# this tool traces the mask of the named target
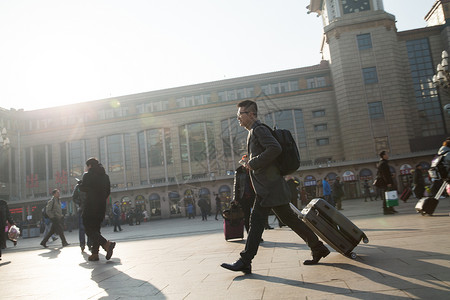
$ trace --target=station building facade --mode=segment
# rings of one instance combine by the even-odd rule
[[[375,176],[379,150],[389,150],[392,170],[400,192],[411,180],[411,171],[416,164],[421,164],[426,168],[450,129],[449,120],[443,108],[450,100],[431,84],[435,66],[440,62],[442,50],[449,50],[449,32],[444,18],[439,18],[449,1],[437,1],[427,16],[431,26],[397,33],[394,16],[384,11],[381,0],[364,0],[370,5],[361,10],[349,10],[345,0],[312,1],[309,10],[322,16],[324,21],[324,37],[321,49],[323,59],[315,65],[293,69],[185,86],[33,111],[0,109],[0,126],[6,128],[12,147],[0,152],[0,196],[7,199],[16,219],[40,220],[42,208],[54,188],[60,189],[65,212],[70,215],[75,209],[70,197],[77,178],[81,178],[88,157],[98,157],[111,178],[112,190],[108,206],[118,200],[125,211],[135,206],[148,211],[151,219],[185,216],[185,207],[189,202],[196,203],[201,197],[210,201],[214,212],[216,194],[225,206],[233,196],[233,176],[241,156],[246,153],[246,130],[239,127],[236,117],[237,103],[246,99],[256,100],[260,119],[269,125],[290,130],[297,142],[302,162],[300,168],[287,179],[295,177],[311,198],[321,195],[320,182],[325,176],[332,180],[338,175],[342,178],[347,199],[362,197],[362,185],[365,180],[372,182]]]

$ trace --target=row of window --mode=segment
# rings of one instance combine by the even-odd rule
[[[210,122],[200,122],[183,125],[178,128],[179,135],[180,157],[183,168],[182,173],[189,177],[199,171],[190,169],[196,164],[201,163],[204,169],[203,176],[210,174],[213,162],[217,160],[218,156],[215,143],[214,132],[214,124]],[[174,163],[171,135],[171,128],[159,128],[142,131],[138,133],[138,144],[139,168],[148,170],[157,167],[165,167]],[[108,173],[123,172],[132,169],[131,134],[117,134],[99,138],[99,158]],[[60,143],[61,170],[67,170],[67,176],[80,178],[84,171],[84,163],[89,157],[98,155],[91,153],[92,146],[88,140],[80,140],[76,141]],[[244,128],[240,127],[234,117],[221,121],[222,131],[221,135],[223,150],[222,158],[232,162],[239,156],[247,152],[246,146],[247,132]],[[306,147],[306,135],[302,110],[292,109],[269,113],[262,116],[262,120],[270,126],[276,125],[280,128],[289,129],[292,133],[300,149]],[[52,145],[39,145],[25,149],[25,162],[26,174],[37,174],[37,180],[53,179],[52,156]],[[325,137],[316,139],[316,146],[329,145],[329,139]],[[314,131],[326,131],[328,126],[325,122],[314,126]],[[156,181],[149,172],[146,182]]]

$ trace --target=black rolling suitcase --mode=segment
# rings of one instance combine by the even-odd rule
[[[415,207],[416,211],[422,215],[422,216],[427,215],[425,214],[432,215],[433,214],[439,202],[439,200],[438,200],[446,188],[448,183],[446,182],[448,181],[443,181],[443,182],[440,188],[434,197],[424,197],[419,200]]]
[[[310,201],[308,205],[300,212],[302,220],[322,239],[335,250],[344,255],[352,258],[356,258],[356,254],[352,251],[360,242],[362,239],[364,243],[368,243],[368,239],[364,232],[360,230],[357,226],[335,208],[323,199],[317,198]]]

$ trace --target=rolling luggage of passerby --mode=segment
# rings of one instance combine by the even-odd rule
[[[338,252],[348,257],[355,259],[357,255],[352,251],[360,242],[362,239],[364,243],[368,243],[368,239],[364,232],[360,230],[357,226],[335,208],[324,200],[319,198],[317,198],[310,201],[309,203],[301,212],[297,210],[297,213],[302,219],[317,235]],[[295,210],[292,204],[291,207]]]
[[[419,200],[415,207],[416,211],[422,215],[422,216],[427,215],[425,214],[432,215],[433,214],[439,202],[439,200],[438,200],[446,188],[448,184],[448,182],[444,180],[440,188],[434,197],[424,197]]]
[[[236,239],[243,239],[244,233],[244,213],[240,205],[236,202],[231,202],[230,209],[224,210],[222,215],[224,219],[224,230],[225,240]]]
[[[400,198],[403,202],[407,202],[407,201],[411,195],[412,193],[412,192],[411,188],[407,187],[403,190],[403,191],[401,195],[400,194]]]

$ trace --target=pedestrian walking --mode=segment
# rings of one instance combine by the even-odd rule
[[[80,185],[80,190],[86,193],[86,198],[85,207],[83,211],[83,225],[84,223],[86,233],[92,242],[92,247],[91,254],[88,259],[90,261],[99,261],[99,247],[101,246],[106,252],[106,259],[109,260],[113,253],[116,243],[105,239],[101,234],[101,225],[105,216],[106,208],[106,202],[110,194],[110,182],[109,177],[106,173],[104,168],[96,158],[89,158],[86,162],[87,171],[83,175],[82,181]]]
[[[62,246],[64,247],[69,245],[66,239],[64,234],[63,223],[63,217],[60,199],[60,192],[57,188],[52,191],[52,197],[47,203],[46,208],[46,212],[50,219],[52,224],[50,230],[44,237],[40,244],[41,245],[46,248],[48,247],[46,244],[49,238],[55,233],[61,238]]]
[[[272,210],[281,220],[284,223],[292,229],[305,241],[312,251],[312,260],[304,260],[303,264],[308,265],[317,264],[321,258],[326,257],[330,252],[317,237],[312,230],[307,227],[297,216],[290,207],[291,194],[286,182],[281,174],[277,164],[276,159],[281,153],[282,149],[278,142],[267,127],[262,125],[257,116],[257,106],[256,102],[249,100],[243,100],[238,105],[237,118],[240,126],[244,127],[248,130],[247,147],[249,151],[249,159],[246,166],[249,170],[251,180],[256,196],[250,219],[250,228],[246,242],[245,248],[240,254],[240,258],[235,262],[231,264],[223,263],[222,267],[232,271],[241,271],[247,274],[251,272],[251,263],[256,254],[260,244],[268,214]]]
[[[367,202],[367,198],[369,197],[370,201],[373,201],[370,191],[370,187],[368,181],[369,180],[364,180],[363,188],[364,192],[364,201]]]
[[[118,201],[115,201],[113,207],[113,216],[114,232],[121,231],[122,231],[122,229],[120,223],[121,210]]]
[[[334,207],[336,207],[336,205],[332,197],[332,190],[327,177],[324,177],[322,181],[323,194],[324,198],[328,203]]]
[[[340,182],[340,178],[341,177],[337,176],[334,181],[332,187],[332,198],[334,202],[335,204],[336,202],[336,208],[339,210],[343,210],[342,205],[342,198],[343,198],[345,194],[343,188],[343,183]]]
[[[86,199],[86,193],[81,191],[80,188],[80,183],[81,181],[77,179],[77,183],[75,187],[74,186],[74,191],[72,197],[73,200],[77,207],[77,215],[79,234],[79,240],[81,251],[84,252],[86,245],[86,234],[82,216],[85,205]],[[91,242],[88,237],[88,243],[87,241],[88,249],[91,250],[92,246]]]
[[[216,211],[215,220],[218,220],[218,215],[222,216],[222,205],[221,200],[218,194],[217,194],[215,198],[216,207]]]
[[[387,151],[381,151],[379,154],[380,159],[377,167],[378,171],[377,172],[376,185],[380,190],[381,195],[383,212],[385,215],[398,213],[393,207],[387,207],[385,196],[385,192],[393,188],[394,183],[388,162],[389,156]]]
[[[413,180],[414,186],[413,190],[416,198],[419,199],[420,199],[424,196],[425,188],[425,182],[422,171],[422,166],[419,164],[417,164],[415,169],[414,172]]]

